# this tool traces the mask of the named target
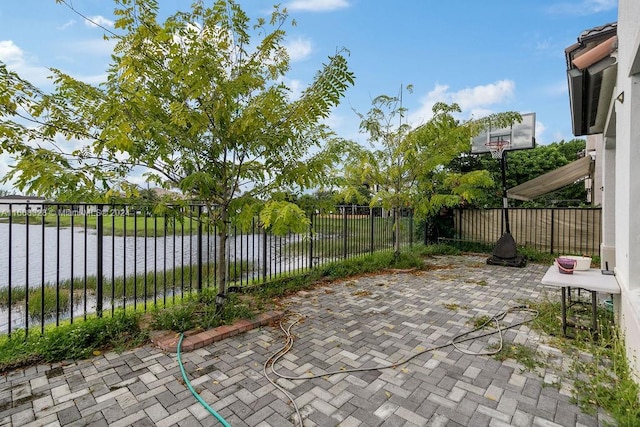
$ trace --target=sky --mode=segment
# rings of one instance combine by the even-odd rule
[[[285,81],[296,93],[305,88],[329,56],[344,48],[349,52],[348,62],[357,79],[327,122],[339,136],[367,144],[366,135],[359,133],[357,112],[366,113],[371,106],[372,99],[381,94],[397,96],[403,86],[413,85],[413,93],[403,92],[403,104],[408,110],[411,124],[416,126],[430,119],[431,108],[435,102],[457,102],[462,109],[460,119],[478,118],[494,112],[511,111],[536,114],[535,134],[537,145],[572,139],[564,49],[574,43],[582,30],[617,21],[617,0],[281,0],[296,25],[287,27],[286,45],[291,59],[291,69]],[[50,68],[57,68],[81,80],[96,84],[104,81],[114,42],[104,40],[105,29],[113,30],[114,4],[111,0],[65,0],[76,10],[100,26],[87,21],[68,7],[53,0],[3,0],[0,4],[0,58],[9,68],[45,90],[51,90]],[[251,18],[268,17],[275,2],[268,0],[236,0]],[[166,17],[178,10],[190,10],[191,0],[158,0],[162,16]],[[12,159],[0,153],[0,175],[5,174]]]

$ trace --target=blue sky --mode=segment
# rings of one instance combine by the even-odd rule
[[[358,119],[353,109],[365,113],[374,97],[381,94],[397,95],[401,85],[413,84],[413,94],[404,93],[404,101],[414,125],[428,120],[434,101],[458,102],[463,110],[461,118],[477,117],[498,111],[536,112],[536,137],[539,145],[572,138],[566,79],[564,49],[574,43],[581,31],[617,20],[617,0],[572,0],[560,1],[538,0],[280,0],[298,24],[287,29],[287,44],[293,62],[286,81],[295,91],[304,88],[327,57],[343,47],[350,51],[349,64],[356,77],[355,86],[349,89],[343,102],[334,112],[328,122],[340,136],[365,143],[366,137],[358,133]],[[97,83],[104,79],[113,44],[103,40],[104,30],[87,22],[68,8],[51,0],[0,1],[0,59],[23,77],[44,88],[50,87],[48,67],[55,67],[85,81]],[[108,0],[65,0],[77,10],[107,28],[113,25],[113,3]],[[252,19],[268,15],[274,2],[260,0],[237,0]],[[179,9],[188,10],[192,0],[159,0],[162,12],[167,16]],[[0,174],[6,172],[7,157],[0,155]]]

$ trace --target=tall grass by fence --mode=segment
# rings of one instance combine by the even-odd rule
[[[217,251],[226,250],[228,255],[227,274],[229,287],[258,286],[284,274],[301,274],[321,264],[380,251],[392,251],[397,238],[402,246],[412,245],[413,219],[408,212],[401,213],[399,230],[393,228],[393,218],[381,208],[342,206],[334,212],[313,214],[309,233],[277,236],[265,231],[256,221],[246,230],[229,224],[227,247],[222,249],[218,243],[218,229],[213,226],[204,206],[175,207],[170,215],[155,216],[139,206],[115,206],[80,204],[71,206],[45,203],[0,204],[0,333],[10,333],[17,329],[44,329],[45,324],[59,324],[64,321],[78,321],[94,315],[112,315],[117,307],[144,311],[174,303],[192,291],[215,286],[217,278]]]
[[[518,245],[527,246],[537,251],[555,254],[584,254],[590,256],[598,256],[602,239],[601,222],[601,208],[509,208],[510,231]],[[455,231],[455,240],[489,244],[494,244],[503,233],[505,228],[502,211],[499,207],[494,209],[455,209],[453,217],[453,227]]]

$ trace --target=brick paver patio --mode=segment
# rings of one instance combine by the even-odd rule
[[[548,266],[533,264],[521,269],[486,265],[482,256],[437,257],[427,261],[435,267],[428,271],[387,273],[345,280],[299,293],[284,300],[284,324],[302,315],[302,320],[291,328],[295,345],[277,364],[278,371],[291,376],[305,376],[400,361],[431,347],[447,343],[453,336],[469,330],[474,317],[493,315],[527,300],[542,298],[544,293],[556,299],[558,290],[543,288],[539,282]],[[464,354],[451,346],[423,354],[394,368],[328,376],[302,380],[277,380],[278,384],[292,394],[307,426],[599,426],[613,421],[600,410],[595,416],[584,414],[571,400],[571,383],[560,375],[570,361],[524,324],[505,331],[505,342],[525,344],[546,357],[546,366],[530,372],[514,360],[497,361],[493,356]],[[183,383],[175,353],[168,353],[150,345],[121,354],[107,353],[89,360],[36,366],[12,372],[0,378],[0,425],[25,426],[205,426],[220,425],[193,396]],[[263,375],[264,362],[285,343],[281,328],[262,326],[182,354],[193,388],[233,426],[288,426],[298,422],[292,404]],[[471,351],[481,351],[497,341],[496,335],[460,344]],[[508,313],[502,324],[507,325],[526,319],[526,312]]]

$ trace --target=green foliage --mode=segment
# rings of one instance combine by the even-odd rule
[[[602,408],[612,415],[618,426],[636,426],[640,417],[640,389],[630,370],[623,339],[613,323],[613,313],[600,306],[597,311],[599,328],[597,336],[589,330],[579,328],[571,331],[575,335],[571,338],[563,337],[561,325],[558,317],[561,309],[559,301],[546,298],[540,301],[527,301],[528,305],[540,313],[532,323],[534,328],[543,331],[554,338],[554,344],[562,349],[571,359],[571,369],[563,374],[573,381],[574,399],[586,413],[594,414],[597,408]],[[587,322],[590,322],[590,309],[588,306],[584,313]],[[580,313],[569,312],[570,317],[580,316]]]
[[[193,294],[178,305],[153,312],[152,328],[159,330],[170,330],[178,332],[185,332],[191,330],[214,328],[223,324],[229,324],[238,319],[246,319],[253,318],[257,310],[255,306],[242,299],[236,294],[229,294],[220,312],[215,303],[217,293],[215,289],[205,289],[199,294]]]
[[[324,212],[335,211],[337,202],[334,192],[319,190],[312,194],[304,194],[297,198],[296,203],[301,209],[303,209],[308,216],[316,212]]]
[[[270,230],[276,235],[283,235],[290,232],[297,233],[309,232],[310,221],[303,210],[294,203],[283,201],[273,201],[265,204],[260,214],[260,219],[265,229]]]
[[[445,167],[462,153],[468,151],[470,137],[481,130],[484,122],[461,122],[453,116],[461,110],[457,104],[436,103],[433,107],[433,118],[414,129],[403,120],[407,110],[402,106],[402,93],[397,97],[385,95],[378,96],[373,100],[371,108],[367,114],[359,114],[361,121],[360,130],[368,135],[372,150],[354,148],[349,152],[348,161],[345,166],[342,194],[346,202],[362,202],[363,198],[361,191],[364,185],[370,190],[371,205],[380,205],[387,209],[395,211],[411,206],[419,218],[433,214],[443,207],[453,207],[483,197],[487,188],[493,184],[489,173],[484,171],[461,172],[453,173]],[[494,123],[510,122],[520,118],[519,114],[508,112],[490,116]]]
[[[511,359],[515,360],[524,366],[525,370],[532,371],[539,367],[544,366],[541,356],[533,349],[523,344],[513,343],[505,343],[500,351],[493,356],[497,360],[503,361],[507,359]]]
[[[567,142],[561,141],[546,145],[540,145],[531,150],[521,150],[509,152],[506,157],[507,166],[506,173],[506,180],[507,188],[511,188],[556,169],[578,159],[578,154],[585,150],[585,140],[575,139]],[[566,187],[542,196],[531,202],[511,201],[512,206],[533,207],[558,206],[578,206],[586,203],[586,192],[583,182],[577,182]],[[468,160],[465,164],[459,161],[455,163],[456,167],[477,170],[486,170],[493,178],[495,185],[489,188],[486,198],[476,200],[476,206],[502,206],[501,176],[500,163],[488,155],[482,155],[477,157],[476,161]]]
[[[422,250],[417,248],[397,254],[387,251],[351,258],[322,265],[310,272],[300,275],[292,275],[280,277],[254,289],[261,297],[266,299],[284,295],[299,290],[308,288],[319,282],[339,279],[361,274],[376,272],[392,269],[421,269],[425,266],[422,256]],[[432,250],[430,254],[437,254],[438,250]]]
[[[194,329],[196,326],[196,308],[194,304],[185,303],[159,311],[153,313],[153,319],[152,328],[160,330],[172,330],[178,332],[185,332]]]
[[[490,316],[486,315],[482,315],[473,318],[467,323],[469,323],[473,326],[474,330],[479,330],[491,327],[491,325],[492,321]]]
[[[609,341],[592,347],[590,353],[592,357],[588,359],[582,358],[575,358],[572,368],[577,378],[574,384],[577,394],[575,398],[581,409],[588,413],[595,413],[597,407],[602,407],[610,413],[616,421],[618,426],[637,426],[640,419],[640,402],[638,398],[640,394],[640,388],[634,380],[627,360],[624,342],[621,337],[614,335]]]
[[[39,362],[51,362],[72,359],[80,359],[88,357],[96,351],[112,348],[119,350],[136,346],[145,342],[148,338],[147,333],[139,328],[140,314],[118,311],[113,317],[93,318],[76,323],[63,325],[45,330],[44,335],[31,334],[27,337],[23,331],[16,331],[10,336],[0,336],[0,372],[16,367]]]
[[[216,0],[209,6],[195,1],[190,11],[178,12],[160,23],[158,2],[151,0],[141,0],[134,3],[116,1],[116,26],[122,35],[113,37],[116,43],[106,82],[98,87],[84,83],[53,69],[55,90],[50,94],[41,91],[0,65],[0,111],[2,148],[18,159],[5,179],[24,192],[39,194],[60,201],[72,200],[97,201],[99,193],[110,197],[121,189],[132,189],[123,182],[135,168],[143,168],[148,182],[166,189],[176,188],[188,199],[202,201],[216,220],[222,245],[226,238],[226,226],[231,210],[242,210],[244,201],[257,199],[268,200],[273,192],[312,188],[329,182],[331,166],[341,157],[346,144],[323,123],[355,80],[347,65],[347,50],[339,50],[323,64],[311,83],[296,100],[291,100],[292,90],[283,83],[290,64],[284,45],[284,27],[288,20],[286,10],[275,6],[269,20],[260,18],[253,24],[234,0]],[[268,216],[271,225],[280,230],[289,220],[303,218],[289,208],[271,212],[288,215],[284,220]],[[70,152],[63,152],[55,142],[57,137],[86,142]],[[218,264],[224,266],[226,254],[220,250]],[[221,271],[218,286],[223,287],[226,279]],[[37,149],[24,141],[41,141]]]
[[[95,351],[115,342],[121,342],[126,341],[125,334],[129,336],[135,336],[140,333],[138,325],[139,317],[135,315],[127,315],[121,313],[111,318],[97,318],[90,321],[75,323],[66,327],[53,328],[45,334],[38,345],[38,349],[44,361],[50,362],[68,359],[80,359],[89,357]]]

